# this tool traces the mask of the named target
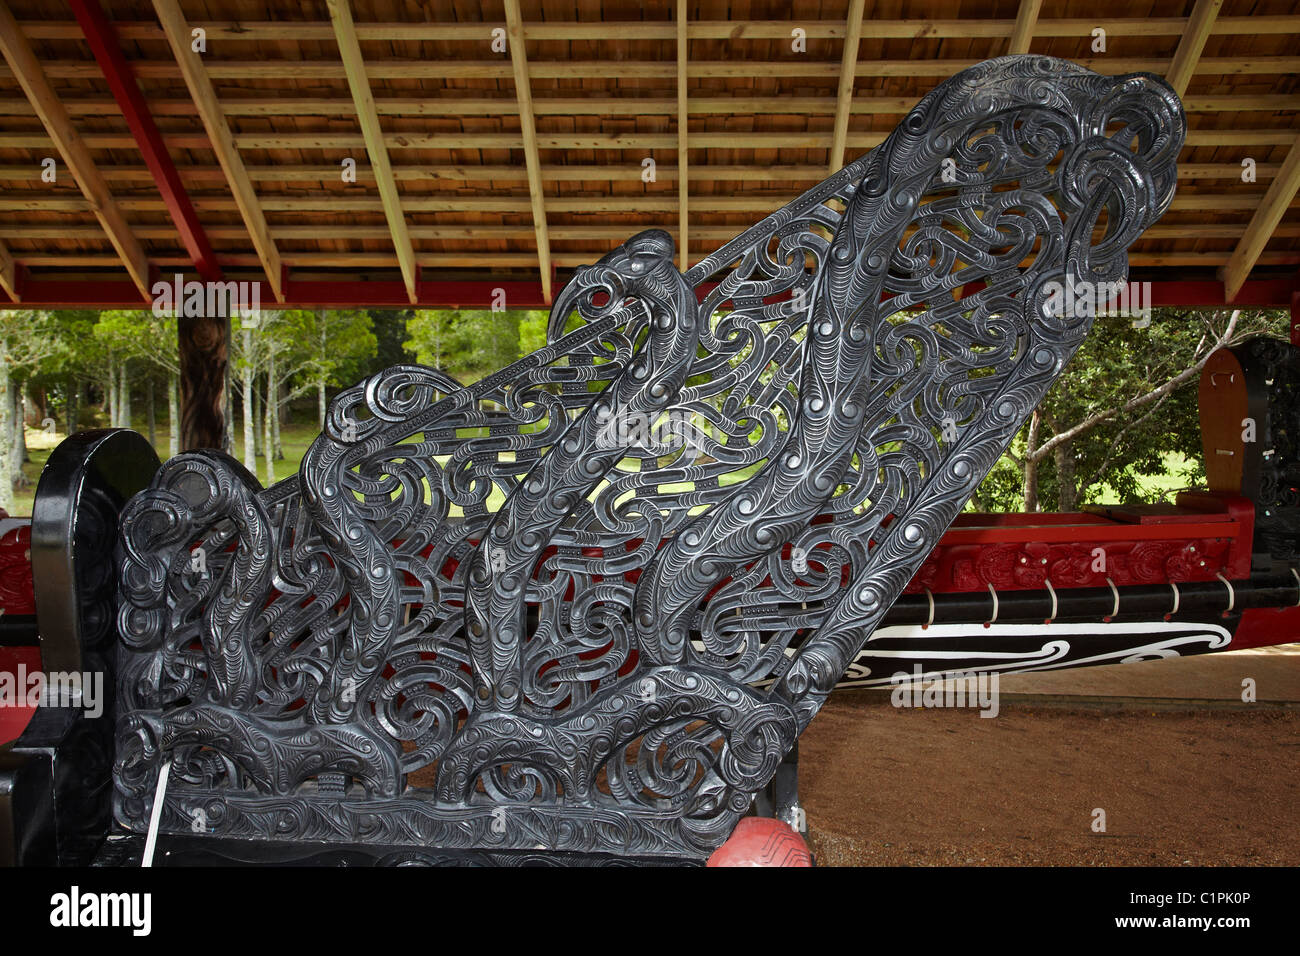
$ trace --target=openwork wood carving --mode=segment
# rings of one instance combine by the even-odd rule
[[[725,839],[926,556],[1088,332],[1091,316],[1052,313],[1049,283],[1125,282],[1128,246],[1170,205],[1185,122],[1177,97],[1153,76],[1102,77],[1060,60],[1022,55],[990,61],[955,76],[923,99],[884,144],[681,275],[667,234],[644,232],[572,278],[552,310],[549,345],[470,387],[422,367],[395,367],[339,395],[297,476],[264,490],[235,460],[214,452],[175,457],[123,513],[120,701],[115,812],[131,828],[144,828],[161,762],[174,758],[162,829],[229,836],[486,849],[548,849],[702,857]]]

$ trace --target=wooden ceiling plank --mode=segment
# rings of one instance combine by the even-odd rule
[[[128,225],[105,180],[91,157],[87,146],[76,129],[49,81],[29,42],[21,33],[7,3],[0,0],[0,50],[87,201],[143,298],[148,301],[150,297],[149,266],[145,252]]]
[[[210,77],[199,55],[191,50],[191,30],[176,0],[153,0],[153,6],[210,142],[210,146],[225,173],[227,181],[276,300],[283,301],[284,295],[280,255],[270,235],[264,214],[235,144],[235,139],[220,106]]]
[[[391,234],[393,244],[410,301],[414,303],[418,301],[417,285],[418,271],[412,244],[374,100],[353,22],[350,0],[327,0],[332,25],[365,141],[365,145]]]
[[[1231,256],[1224,270],[1223,279],[1227,301],[1231,302],[1241,289],[1251,270],[1261,258],[1265,247],[1285,213],[1295,201],[1300,190],[1300,137],[1297,137]]]
[[[549,305],[552,300],[552,270],[538,140],[533,109],[529,69],[526,53],[525,38],[518,0],[504,0],[507,23],[507,38],[519,108],[520,120],[536,239],[538,260],[544,301]]]
[[[1014,26],[1013,20],[974,18],[924,18],[871,20],[872,35],[883,39],[992,38],[1007,36]],[[676,32],[672,21],[541,21],[523,24],[525,34],[540,40],[608,40],[611,36],[633,40],[673,40]],[[1181,17],[1102,17],[1090,19],[1070,18],[1040,19],[1034,33],[1041,37],[1080,37],[1101,26],[1110,34],[1134,37],[1183,35],[1188,21]],[[327,41],[333,36],[328,22],[246,21],[196,21],[193,26],[205,28],[209,37],[234,42]],[[363,41],[458,41],[482,39],[482,26],[478,23],[448,23],[379,22],[357,24],[358,38]],[[710,20],[690,23],[689,38],[739,41],[789,39],[791,26],[786,20]],[[1219,17],[1211,32],[1222,35],[1300,33],[1300,17],[1290,14]],[[63,20],[21,21],[22,32],[33,40],[77,40],[77,27]],[[845,23],[839,20],[800,21],[809,39],[844,39]],[[122,22],[118,34],[125,40],[162,40],[163,34],[156,22]]]

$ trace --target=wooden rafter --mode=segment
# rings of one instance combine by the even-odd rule
[[[1214,25],[1223,0],[1197,0],[1169,69],[1166,79],[1180,97],[1184,94],[1193,75],[1205,44]]]
[[[505,0],[508,42],[519,109],[521,133],[525,155],[541,282],[544,300],[549,304],[552,300],[551,259],[546,218],[546,208],[532,99],[524,35],[518,0]]]
[[[23,36],[6,3],[0,0],[0,49],[49,135],[50,140],[60,154],[126,269],[144,299],[149,300],[149,266],[145,252],[127,223],[107,184],[91,157],[86,144],[75,128],[52,87],[28,40]]]
[[[1234,299],[1246,280],[1251,270],[1261,258],[1265,247],[1285,213],[1300,193],[1300,137],[1297,137],[1280,169],[1256,210],[1224,269],[1223,278],[1227,301]]]
[[[206,132],[212,148],[225,174],[228,183],[275,298],[283,302],[280,255],[270,235],[265,216],[236,147],[235,140],[220,106],[210,78],[198,54],[191,50],[191,31],[176,0],[153,0],[155,11]]]
[[[855,82],[857,75],[857,61],[863,23],[864,0],[851,0],[845,28],[845,38],[841,62],[830,157],[828,167],[830,175],[837,172],[843,165],[845,151],[847,147],[849,119],[852,111]]]
[[[17,265],[12,255],[4,244],[0,241],[0,287],[14,303],[20,300],[17,285]]]
[[[411,302],[418,302],[417,287],[418,273],[413,245],[402,209],[375,103],[356,34],[349,0],[327,0],[335,36],[346,71],[349,85],[368,154],[404,282]]]
[[[1011,35],[1008,50],[1008,54],[1023,54],[1028,53],[1036,28],[1042,0],[1021,0],[1018,12]],[[1085,34],[1092,30],[1090,26]]]
[[[688,210],[689,188],[688,143],[689,124],[688,85],[688,61],[689,45],[687,0],[677,0],[677,132],[679,231],[678,250],[680,271],[685,272],[689,267],[689,214]]]

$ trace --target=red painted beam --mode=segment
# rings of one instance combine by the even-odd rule
[[[122,52],[119,39],[113,26],[96,0],[69,0],[72,10],[149,169],[196,270],[203,279],[214,281],[222,279],[222,271],[207,237],[129,65]]]
[[[1250,308],[1288,308],[1297,286],[1296,278],[1285,278],[1247,281],[1232,301],[1227,301],[1223,283],[1215,280],[1197,281],[1151,281],[1152,303],[1153,307],[1219,307],[1228,306]]]
[[[0,290],[0,305],[27,308],[140,308],[139,293],[128,280],[88,280],[32,279],[28,273],[20,277],[21,302],[13,302]],[[285,283],[286,301],[276,307],[289,308],[412,308],[400,280],[295,280],[291,277]],[[420,280],[416,307],[451,309],[490,308],[499,288],[505,291],[507,309],[546,309],[539,281],[450,281]],[[1225,306],[1223,283],[1216,281],[1182,282],[1161,280],[1151,282],[1153,306],[1221,307]],[[1293,279],[1249,280],[1231,305],[1258,308],[1292,308],[1293,298],[1300,287]],[[269,287],[258,281],[262,303],[274,303]],[[701,297],[717,285],[705,282],[698,290]]]
[[[284,285],[287,301],[277,304],[268,285],[258,279],[249,282],[256,286],[260,301],[270,308],[412,308],[402,281],[304,281],[291,279]],[[88,280],[70,281],[50,279],[34,280],[25,275],[19,287],[21,302],[14,302],[0,290],[0,306],[30,309],[83,308],[140,309],[139,292],[129,280]],[[540,282],[514,281],[422,281],[417,286],[418,300],[414,307],[445,309],[491,309],[500,289],[505,293],[504,306],[510,309],[545,309]],[[171,282],[172,276],[164,274],[157,278]]]

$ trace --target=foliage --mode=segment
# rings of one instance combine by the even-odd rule
[[[1287,336],[1288,325],[1285,313],[1260,311],[1234,313],[1227,310],[1154,309],[1149,326],[1136,328],[1131,317],[1099,317],[1086,340],[1039,407],[1039,432],[1034,450],[1029,448],[1030,423],[1022,428],[1008,453],[982,484],[977,497],[982,508],[997,511],[1019,511],[1025,508],[1024,486],[1032,453],[1048,450],[1037,463],[1038,496],[1043,508],[1074,511],[1080,504],[1098,501],[1103,492],[1124,501],[1144,500],[1141,478],[1164,475],[1168,456],[1183,456],[1196,463],[1183,477],[1188,486],[1203,478],[1197,398],[1198,369],[1214,350],[1260,333]],[[1169,384],[1182,377],[1182,383],[1170,389]]]
[[[405,348],[414,352],[419,363],[440,369],[465,384],[475,381],[517,360],[521,355],[520,312],[477,310],[416,310],[407,323],[408,340],[404,344]]]

